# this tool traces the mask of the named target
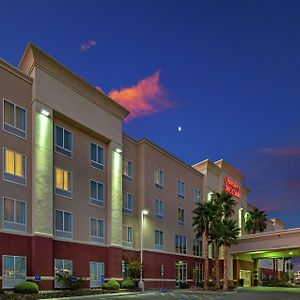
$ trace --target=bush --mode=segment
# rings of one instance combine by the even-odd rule
[[[5,294],[5,291],[4,290],[0,288],[0,295],[3,294],[1,295]]]
[[[109,280],[109,281],[104,283],[102,287],[103,290],[119,290],[120,288],[120,284],[115,280]]]
[[[134,282],[130,279],[126,279],[121,283],[121,287],[125,289],[133,289],[135,286]]]
[[[184,282],[180,283],[180,288],[182,289],[186,289],[190,288],[189,284],[187,282]]]
[[[39,292],[39,288],[37,284],[32,282],[24,282],[17,284],[14,289],[14,293],[29,294],[35,294]]]
[[[66,272],[62,273],[57,273],[56,276],[58,282],[62,282],[66,289],[75,290],[81,288],[83,281],[83,280],[80,276],[79,278]],[[74,279],[75,277],[75,281]]]

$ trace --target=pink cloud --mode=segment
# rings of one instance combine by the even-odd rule
[[[108,94],[111,98],[130,111],[130,113],[127,120],[144,116],[149,115],[156,113],[175,107],[174,103],[172,103],[168,100],[165,92],[159,81],[160,79],[160,69],[153,74],[141,80],[135,85],[117,90],[113,90]]]
[[[259,152],[269,154],[280,156],[287,156],[296,155],[300,155],[300,147],[287,147],[283,148],[263,148],[259,150]]]
[[[80,46],[80,50],[83,51],[89,50],[90,48],[96,45],[96,40],[90,40],[86,41],[87,42],[81,44]]]

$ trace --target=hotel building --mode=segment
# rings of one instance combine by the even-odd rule
[[[143,235],[143,275],[146,287],[178,286],[183,282],[202,281],[203,248],[201,239],[196,239],[192,229],[192,211],[198,202],[209,200],[211,193],[227,190],[236,198],[235,218],[244,233],[244,214],[253,208],[247,200],[249,191],[243,184],[243,176],[223,160],[212,162],[208,160],[189,166],[146,138],[138,141],[122,133],[122,122],[129,112],[33,45],[29,43],[17,69],[0,59],[0,125],[0,148],[2,152],[0,188],[0,256],[1,284],[3,288],[11,288],[20,281],[33,280],[36,275],[41,276],[41,288],[63,287],[55,279],[55,273],[63,270],[84,278],[84,286],[89,287],[101,287],[101,277],[121,280],[125,276],[128,259],[140,260],[141,240]],[[232,276],[238,279],[241,270],[252,268],[254,263],[232,256]],[[282,224],[276,220],[269,220],[268,231],[282,229]],[[140,214],[145,208],[149,213],[145,215]]]

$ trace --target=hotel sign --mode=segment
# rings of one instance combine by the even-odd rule
[[[224,191],[233,196],[239,199],[241,198],[240,190],[240,186],[234,181],[228,177],[225,177],[224,180]]]

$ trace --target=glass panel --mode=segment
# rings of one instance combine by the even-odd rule
[[[63,267],[63,260],[56,259],[55,262],[55,274],[60,273],[62,271]]]
[[[15,126],[14,121],[14,106],[13,104],[6,101],[4,101],[4,122],[12,126]]]
[[[132,194],[128,193],[127,196],[127,201],[128,199],[127,203],[127,207],[128,209],[132,209],[133,207],[133,199]]]
[[[70,274],[72,273],[72,261],[68,260],[64,260],[64,272],[66,272]]]
[[[132,177],[132,162],[128,161],[128,174],[126,174],[130,177]]]
[[[72,231],[71,228],[71,214],[66,212],[64,212],[64,231],[70,232]]]
[[[20,201],[16,201],[16,223],[23,224],[25,224],[25,203]]]
[[[14,279],[14,257],[12,256],[4,256],[3,273],[3,277],[6,279]]]
[[[14,174],[15,170],[14,169],[14,152],[10,150],[6,149],[5,150],[5,172],[10,174]]]
[[[4,220],[10,222],[14,222],[14,200],[9,199],[5,198],[4,201]]]
[[[90,234],[93,236],[97,236],[97,224],[96,219],[92,218],[90,222],[91,222],[90,230],[91,230]]]
[[[91,194],[91,198],[96,199],[97,199],[97,183],[94,181],[90,181],[90,185],[91,191],[90,190]]]
[[[67,191],[70,191],[70,183],[69,172],[67,171],[63,171],[63,189]]]
[[[63,189],[63,170],[62,170],[58,168],[56,168],[56,188]]]
[[[126,241],[131,242],[132,242],[133,238],[132,233],[132,227],[127,227],[128,236],[128,240]]]
[[[23,156],[17,153],[15,153],[15,175],[17,176],[24,177],[23,163],[23,159],[26,159],[24,158],[23,157]]]
[[[103,201],[104,197],[103,196],[103,184],[99,183],[98,184],[98,200]]]
[[[15,279],[25,279],[26,275],[26,274],[25,257],[15,257]]]
[[[100,147],[98,147],[98,162],[101,164],[103,164],[103,149]]]
[[[20,129],[25,131],[25,110],[17,106],[16,107],[16,127]]]
[[[63,128],[62,128],[58,126],[56,126],[56,145],[61,146],[59,147],[63,147]]]
[[[98,220],[98,236],[102,238],[103,238],[104,234],[104,229],[103,222],[102,220]]]
[[[72,137],[71,133],[65,130],[64,131],[64,148],[70,151],[72,151]]]
[[[55,229],[58,230],[63,230],[63,212],[61,211],[56,210],[56,222]]]
[[[97,280],[96,262],[95,264],[95,262],[90,262],[90,280]]]
[[[97,163],[97,146],[95,144],[91,143],[90,150],[91,159],[92,161],[96,161]]]

